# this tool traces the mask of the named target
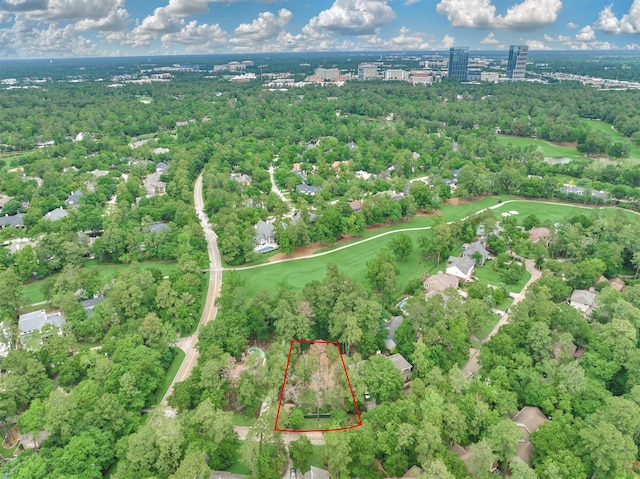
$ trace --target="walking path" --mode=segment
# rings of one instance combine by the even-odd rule
[[[175,384],[188,378],[196,364],[199,354],[196,347],[201,326],[216,318],[217,311],[216,300],[220,295],[222,280],[222,263],[217,244],[217,236],[213,231],[208,217],[204,211],[204,201],[202,193],[202,173],[195,182],[194,195],[194,205],[206,238],[209,261],[209,285],[206,300],[199,323],[194,334],[180,339],[177,344],[185,353],[185,357],[177,373],[162,400],[161,404],[166,407],[168,398],[173,391]]]
[[[275,167],[274,169],[273,164],[270,164],[269,170],[270,180],[272,185],[271,190],[272,191],[278,195],[283,202],[290,202],[290,199],[286,198],[279,188],[277,186],[275,182],[274,173]]]
[[[531,278],[529,280],[524,286],[520,293],[516,295],[510,307],[511,308],[522,300],[524,299],[527,290],[530,285],[541,277],[542,273],[541,271],[535,268],[535,261],[526,258],[525,263],[527,271],[531,274]],[[470,348],[470,358],[462,370],[464,374],[468,377],[479,371],[481,367],[479,363],[480,350],[475,348]],[[482,343],[487,341],[497,333],[501,327],[508,323],[509,319],[509,313],[504,313],[492,330],[481,342]]]

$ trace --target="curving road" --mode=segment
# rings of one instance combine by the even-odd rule
[[[199,323],[194,334],[180,339],[177,344],[185,353],[185,357],[177,373],[162,400],[162,405],[167,406],[167,399],[173,391],[175,384],[188,378],[196,364],[199,354],[196,347],[201,326],[215,319],[218,309],[215,303],[220,294],[222,282],[222,263],[217,244],[217,236],[212,229],[208,216],[204,212],[204,201],[202,191],[202,174],[200,174],[195,182],[194,193],[194,203],[196,211],[206,238],[209,261],[209,285],[206,300]]]

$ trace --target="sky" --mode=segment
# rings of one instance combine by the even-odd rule
[[[309,51],[397,51],[440,50],[455,46],[469,46],[471,50],[505,50],[512,44],[527,44],[533,50],[610,49],[640,49],[640,0],[265,0],[0,0],[0,58],[32,58],[78,56],[103,56],[211,53],[239,53]]]

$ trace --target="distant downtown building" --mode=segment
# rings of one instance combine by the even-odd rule
[[[468,75],[468,69],[469,47],[457,47],[455,48],[451,48],[449,52],[448,73],[449,78],[462,81],[467,81]]]
[[[507,78],[515,81],[524,80],[528,53],[528,45],[512,45],[510,46],[507,70]]]

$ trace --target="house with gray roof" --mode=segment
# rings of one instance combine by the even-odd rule
[[[453,275],[440,272],[430,276],[423,281],[423,285],[425,290],[425,301],[436,295],[443,295],[445,291],[450,288],[458,289],[459,285],[459,279]]]
[[[401,354],[394,354],[387,357],[402,374],[406,382],[410,379],[412,366]]]
[[[159,173],[164,173],[170,169],[169,165],[162,161],[156,164],[156,172]]]
[[[20,228],[24,228],[24,224],[23,220],[25,215],[24,213],[18,213],[14,215],[7,215],[0,217],[0,229],[8,227]]]
[[[75,190],[77,191],[72,191],[72,192],[67,198],[64,203],[70,206],[75,207],[79,206],[79,202],[80,198],[84,193],[80,190]]]
[[[303,183],[303,184],[298,185],[297,188],[298,193],[305,194],[313,196],[319,193],[322,189],[321,187],[308,185]]]
[[[80,300],[80,304],[85,310],[87,317],[91,316],[93,310],[95,306],[104,301],[106,299],[103,297],[96,297],[98,298],[93,298],[81,301]]]
[[[568,304],[573,307],[581,311],[588,316],[590,315],[595,303],[595,293],[587,290],[576,289],[572,293],[568,300]]]
[[[91,171],[91,174],[97,178],[104,177],[102,176],[107,176],[109,172],[108,171],[96,169],[96,170]]]
[[[159,222],[152,223],[146,226],[142,227],[142,232],[149,233],[156,233],[160,231],[166,230],[170,228],[167,222],[161,221]]]
[[[49,314],[43,309],[40,310],[20,315],[18,324],[20,341],[23,346],[27,349],[31,349],[30,341],[31,335],[35,332],[41,333],[43,328],[48,325],[51,325],[60,334],[66,319],[63,313],[59,312]],[[42,335],[40,338],[40,344],[42,344]]]
[[[235,180],[237,182],[242,185],[246,185],[251,186],[252,182],[252,178],[250,175],[243,173],[231,173],[231,179]]]
[[[61,207],[59,207],[47,213],[43,216],[43,219],[51,221],[57,221],[64,218],[68,216],[68,212]]]
[[[314,466],[311,466],[311,468],[308,472],[304,473],[304,479],[330,479],[330,475],[329,472],[323,469],[318,468]]]
[[[274,225],[266,222],[261,219],[255,226],[256,233],[254,237],[255,251],[259,251],[267,246],[273,246],[272,250],[273,249],[277,248],[276,238]]]
[[[396,344],[394,338],[395,332],[397,329],[403,322],[405,318],[402,316],[393,316],[389,321],[385,323],[384,328],[388,333],[388,337],[384,340],[385,344],[387,350],[391,351],[396,348]]]
[[[533,447],[530,441],[530,435],[538,430],[541,426],[550,421],[538,407],[524,406],[511,420],[518,426],[522,433],[522,437],[518,445],[517,451],[515,459],[532,466]]]
[[[161,173],[157,172],[153,172],[155,173],[148,174],[145,179],[143,185],[146,191],[146,197],[148,198],[163,195],[165,194],[166,187],[166,183],[160,180]]]
[[[464,281],[469,281],[473,274],[475,265],[475,261],[471,257],[467,256],[460,257],[449,257],[446,269],[446,273],[454,276]]]
[[[473,258],[474,253],[480,253],[481,258],[478,264],[482,266],[489,256],[489,252],[486,247],[484,243],[480,241],[476,241],[472,243],[465,243],[462,247],[462,256],[467,256]]]

